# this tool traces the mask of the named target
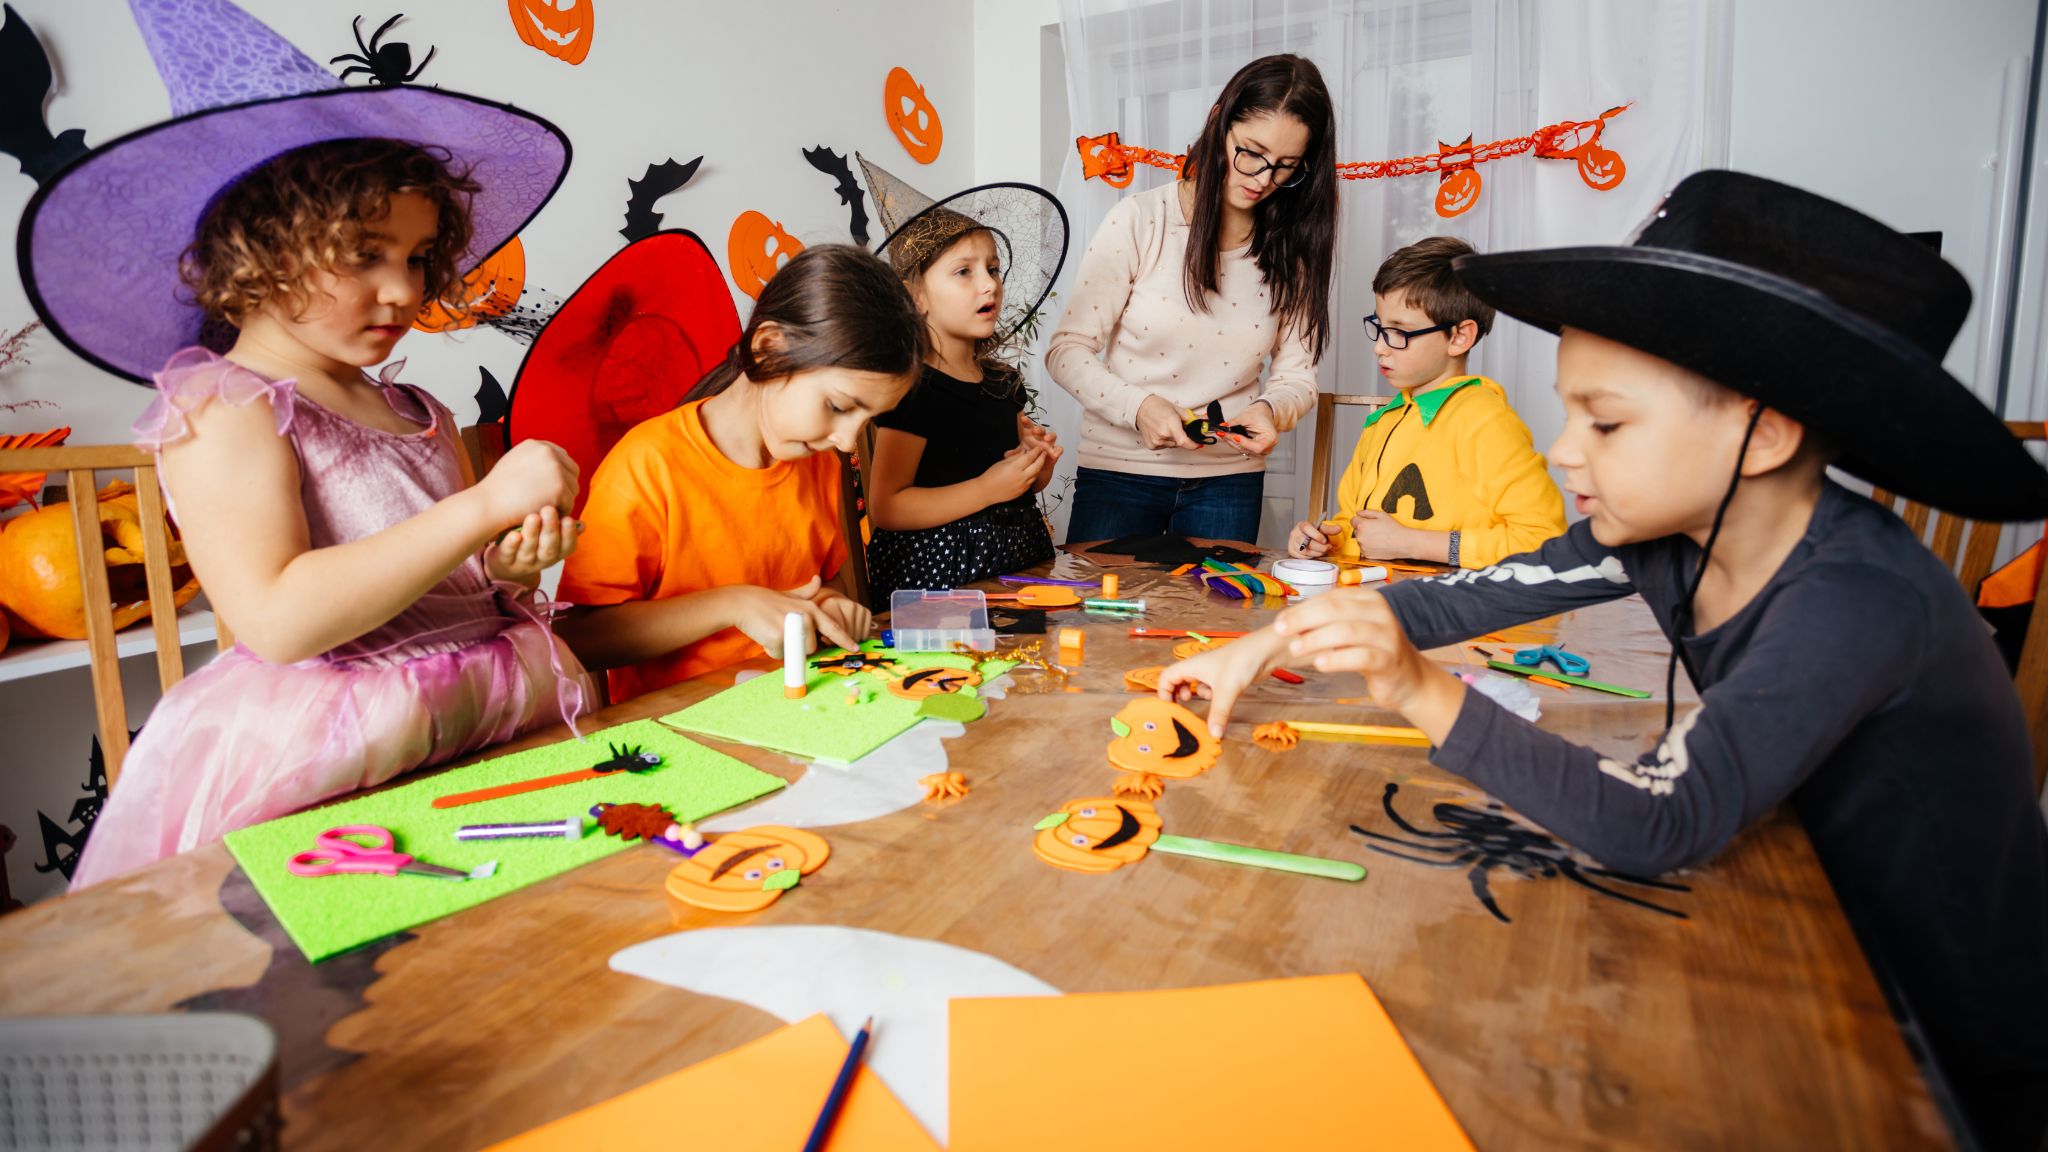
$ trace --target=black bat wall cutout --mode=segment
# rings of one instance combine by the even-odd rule
[[[69,129],[52,136],[44,120],[44,103],[55,82],[50,62],[38,39],[11,5],[0,5],[5,21],[0,23],[0,151],[17,158],[24,172],[40,184],[87,150],[82,129]]]
[[[865,208],[864,194],[851,171],[846,157],[822,145],[815,148],[802,150],[802,155],[811,166],[823,173],[834,177],[837,182],[836,190],[843,204],[849,207],[849,232],[854,243],[863,247],[869,245],[868,218]]]
[[[661,231],[662,217],[653,207],[660,198],[681,188],[695,175],[704,158],[700,156],[686,163],[679,163],[671,159],[648,167],[644,175],[638,180],[628,178],[629,194],[625,216],[625,226],[619,231],[629,244]]]
[[[504,420],[508,406],[506,393],[488,368],[480,366],[480,383],[474,396],[479,408],[478,424],[500,423]]]

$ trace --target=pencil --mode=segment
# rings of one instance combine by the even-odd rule
[[[874,1019],[870,1015],[854,1039],[804,1147],[804,1152],[822,1152],[849,1090],[870,1037]]]

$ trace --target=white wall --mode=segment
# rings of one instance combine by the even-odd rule
[[[977,173],[974,10],[954,0],[892,0],[886,5],[800,0],[739,4],[694,0],[600,0],[592,51],[581,65],[568,66],[520,43],[502,2],[363,5],[335,0],[243,0],[246,8],[319,61],[356,49],[349,22],[362,12],[366,32],[399,10],[408,16],[388,37],[411,44],[416,64],[431,44],[439,51],[418,82],[515,103],[554,120],[572,140],[574,161],[562,190],[522,235],[530,285],[565,297],[620,246],[627,181],[662,159],[706,158],[691,184],[660,203],[665,225],[696,230],[723,264],[727,231],[740,211],[761,210],[807,243],[847,241],[847,217],[828,179],[802,160],[800,149],[822,144],[849,155],[855,150],[934,194],[965,186]],[[169,102],[123,0],[12,0],[54,61],[58,89],[47,110],[52,129],[82,128],[92,145],[165,117]],[[24,839],[6,861],[17,892],[46,892],[54,881],[29,870],[41,853],[35,814],[39,808],[63,822],[82,781],[93,727],[89,683],[82,672],[0,685],[0,730],[8,735],[0,786],[0,820]],[[121,442],[148,399],[147,389],[101,374],[40,332],[31,344],[32,366],[0,374],[0,434],[71,424],[74,443]],[[493,329],[448,336],[408,335],[397,351],[410,362],[405,378],[426,385],[466,423],[474,420],[479,365],[511,388],[525,347]],[[882,79],[897,64],[909,68],[940,112],[948,139],[930,166],[914,163],[883,123]],[[36,185],[0,157],[0,215],[9,237]],[[10,331],[33,318],[11,260],[0,266],[0,330]],[[139,722],[155,699],[153,679],[129,674],[131,717]],[[870,201],[871,241],[884,238]]]

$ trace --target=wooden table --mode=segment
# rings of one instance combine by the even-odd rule
[[[1170,661],[1169,642],[1127,638],[1127,624],[1087,619],[1086,660],[1064,692],[1025,676],[946,752],[974,786],[968,799],[828,829],[830,867],[752,918],[671,910],[661,885],[674,857],[652,848],[628,851],[314,968],[298,956],[217,844],[87,893],[34,906],[0,923],[0,1013],[31,1014],[229,1008],[266,1017],[282,1035],[288,1147],[308,1149],[467,1149],[501,1139],[719,1053],[780,1026],[769,1014],[609,970],[612,952],[681,928],[731,924],[842,923],[978,949],[1070,992],[1176,987],[1357,970],[1374,988],[1463,1126],[1481,1149],[1946,1147],[1950,1136],[1898,1034],[1803,832],[1788,814],[1750,829],[1678,894],[1620,887],[1685,913],[1685,920],[1645,911],[1563,880],[1490,876],[1506,924],[1478,904],[1464,868],[1432,868],[1368,851],[1350,823],[1399,836],[1381,805],[1389,781],[1402,815],[1430,830],[1436,802],[1488,803],[1476,789],[1427,765],[1423,749],[1320,742],[1273,754],[1240,737],[1266,718],[1399,722],[1347,698],[1363,690],[1355,676],[1263,683],[1246,695],[1220,769],[1170,786],[1161,806],[1169,832],[1365,862],[1371,875],[1355,885],[1159,855],[1105,877],[1049,869],[1028,848],[1033,821],[1072,797],[1106,794],[1113,775],[1102,755],[1127,668]],[[1607,680],[1661,690],[1664,646],[1641,603],[1632,600],[1533,626],[1509,641],[1564,638]],[[1660,729],[1662,704],[1540,688],[1545,727],[1624,753],[1644,748]],[[1271,613],[1124,567],[1122,596],[1145,596],[1155,627],[1251,627]],[[605,710],[599,724],[662,714],[729,685],[731,670]],[[772,753],[714,745],[791,780],[806,769]],[[557,741],[554,729],[496,751]]]

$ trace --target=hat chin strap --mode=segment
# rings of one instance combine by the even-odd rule
[[[1673,619],[1672,651],[1667,667],[1664,735],[1668,736],[1673,724],[1675,709],[1675,674],[1680,658],[1682,640],[1691,627],[1694,613],[1694,601],[1707,568],[1711,554],[1741,480],[1743,462],[1765,406],[1758,402],[1749,419],[1729,485],[1717,508],[1696,569]],[[1689,675],[1692,670],[1688,662]]]

